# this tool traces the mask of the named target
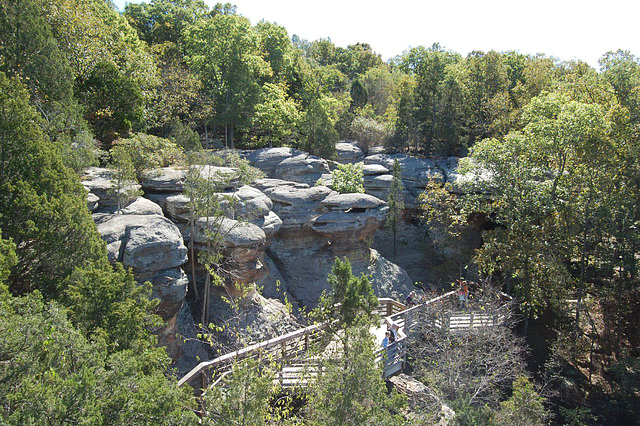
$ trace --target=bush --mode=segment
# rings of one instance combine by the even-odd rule
[[[389,133],[390,133],[384,124],[379,122],[374,119],[362,117],[356,117],[351,124],[351,134],[359,143],[366,155],[371,147],[377,146],[381,146],[385,144],[389,138]]]
[[[174,143],[167,139],[142,133],[135,133],[129,138],[118,140],[112,149],[122,149],[126,151],[133,164],[136,174],[140,177],[144,171],[159,167],[165,167],[175,163],[179,160],[182,155],[182,150]]]
[[[340,193],[365,193],[364,185],[364,181],[362,165],[360,162],[355,164],[338,164],[336,169],[331,172],[332,180],[331,188]]]

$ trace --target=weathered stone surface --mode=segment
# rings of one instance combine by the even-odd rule
[[[363,161],[364,157],[363,151],[360,148],[355,142],[347,141],[343,141],[336,144],[337,162],[344,164],[347,163],[355,163]]]
[[[279,187],[283,187],[287,186],[299,189],[303,189],[311,187],[310,185],[302,183],[295,182],[282,180],[282,179],[263,178],[259,179],[252,183],[253,187],[263,192],[268,189]]]
[[[354,209],[375,209],[386,204],[385,202],[377,198],[367,194],[357,193],[347,193],[345,194],[337,194],[328,196],[322,201],[322,205],[332,211],[338,210],[343,211]]]
[[[368,239],[382,223],[385,219],[388,209],[385,202],[367,194],[336,194],[328,197],[322,201],[322,205],[328,212],[321,215],[313,221],[312,229],[333,242],[339,242],[344,247],[359,243]]]
[[[402,168],[402,178],[406,188],[414,197],[423,191],[429,179],[435,179],[444,183],[444,174],[435,164],[433,160],[429,159],[420,159],[404,154],[377,154],[371,155],[365,158],[365,164],[378,164],[383,166],[390,170],[393,168],[394,161],[397,160]]]
[[[189,202],[189,198],[182,194],[172,195],[165,198],[164,203],[164,209],[166,216],[175,222],[182,223],[186,223],[189,221],[191,213],[190,212]]]
[[[107,243],[108,254],[111,261],[120,261],[127,267],[132,267],[136,276],[151,276],[157,271],[177,267],[185,263],[187,259],[186,254],[187,250],[183,243],[183,239],[177,227],[170,220],[158,215],[112,215],[107,219],[98,224],[97,228],[102,237]]]
[[[174,193],[182,191],[187,172],[185,168],[165,167],[163,168],[155,169],[145,174],[145,176],[141,183],[143,189],[148,192]]]
[[[268,272],[262,260],[266,246],[266,235],[261,228],[253,224],[226,218],[220,218],[210,222],[208,226],[211,231],[218,232],[222,240],[222,252],[224,256],[227,274],[225,278],[231,291],[236,283],[251,283],[255,282]],[[206,244],[207,238],[204,231],[207,227],[206,218],[201,218],[196,222],[194,239],[197,251],[203,251],[208,249]]]
[[[385,174],[389,174],[390,170],[382,165],[380,164],[367,164],[363,166],[363,174],[366,176],[372,176]]]
[[[222,298],[230,296],[225,292],[216,288],[211,294],[210,301],[211,320],[216,324],[225,324],[225,331],[216,335],[216,340],[221,343],[223,352],[225,352],[282,335],[303,327],[289,312],[279,300],[266,298],[254,291],[242,299],[235,299],[238,308],[234,309]]]
[[[187,303],[183,303],[177,315],[167,320],[163,328],[158,333],[158,344],[162,346],[166,347],[168,354],[174,362],[171,368],[175,368],[179,377],[183,376],[200,362],[209,358],[209,356],[203,345],[196,338],[198,332],[195,327],[194,323],[196,322]]]
[[[253,166],[258,168],[264,172],[269,177],[274,177],[277,167],[283,160],[302,154],[302,152],[292,148],[279,147],[275,148],[264,148],[253,151],[247,158]]]
[[[99,198],[98,204],[100,209],[105,208],[112,207],[117,205],[117,198],[115,193],[113,190],[115,184],[113,179],[114,175],[114,170],[105,168],[92,167],[87,169],[81,179],[81,182],[86,190]],[[141,189],[140,185],[136,184],[130,184],[124,190],[133,192]]]
[[[179,193],[183,191],[186,178],[188,172],[187,168],[167,167],[152,170],[146,173],[141,182],[142,187],[146,193]],[[192,166],[199,171],[201,176],[214,182],[224,182],[231,180],[230,186],[239,186],[238,182],[234,179],[237,174],[237,169],[226,167],[203,165]]]
[[[89,192],[86,197],[87,201],[87,207],[90,212],[91,212],[95,211],[98,207],[99,197],[94,194]]]
[[[449,406],[442,402],[434,392],[422,383],[411,377],[403,373],[389,378],[389,380],[399,392],[408,396],[409,407],[412,412],[408,416],[409,420],[417,424],[431,424],[439,426],[445,426],[452,423],[456,413]],[[429,417],[427,413],[437,413],[435,418]]]
[[[152,294],[152,298],[156,298],[161,301],[157,307],[156,311],[165,321],[175,316],[181,309],[184,298],[186,297],[189,279],[181,268],[170,268],[160,272],[147,279],[153,284]]]
[[[313,184],[324,174],[329,172],[329,167],[327,161],[321,158],[302,153],[296,156],[283,160],[276,168],[274,177],[281,179],[309,184]]]
[[[140,197],[133,202],[129,204],[125,207],[121,209],[121,214],[128,215],[128,214],[145,215],[158,215],[163,216],[163,212],[161,207],[157,204],[152,201],[145,198]]]
[[[299,228],[310,228],[311,222],[323,212],[323,206],[321,202],[328,196],[336,193],[329,188],[323,186],[319,186],[304,188],[299,188],[295,186],[286,185],[269,188],[263,191],[273,201],[273,209],[283,222],[282,229]]]

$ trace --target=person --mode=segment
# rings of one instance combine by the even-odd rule
[[[461,309],[465,307],[467,303],[469,291],[467,281],[465,280],[457,280],[457,281],[459,285],[458,295]]]
[[[382,347],[386,349],[390,342],[391,333],[388,329],[385,333],[385,337],[383,338],[382,343],[381,342]]]
[[[407,307],[411,307],[414,306],[415,291],[411,291],[405,300],[405,304]]]
[[[391,342],[394,342],[398,340],[398,336],[397,332],[399,327],[397,323],[396,325],[395,323],[391,325]]]

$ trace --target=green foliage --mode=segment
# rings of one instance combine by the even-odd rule
[[[232,373],[225,378],[221,384],[208,389],[203,398],[205,413],[203,420],[203,425],[221,425],[225,426],[275,424],[279,415],[272,413],[270,404],[277,394],[278,388],[273,386],[273,381],[275,377],[275,373],[269,365],[262,365],[256,360],[249,358],[234,363]]]
[[[392,229],[394,244],[394,260],[396,256],[397,234],[398,228],[401,224],[404,210],[404,188],[402,180],[402,169],[397,159],[394,161],[392,173],[393,173],[393,180],[390,187],[389,193],[387,198],[387,202],[389,209],[386,220],[386,226]]]
[[[116,145],[110,152],[112,160],[110,166],[114,169],[113,178],[113,186],[109,189],[115,196],[117,200],[117,213],[119,213],[124,206],[143,194],[138,188],[137,183],[136,171],[128,150],[121,145]]]
[[[39,288],[49,297],[57,294],[58,283],[77,266],[89,261],[95,261],[105,254],[104,247],[86,207],[86,192],[73,172],[65,167],[56,148],[40,130],[40,117],[28,103],[29,96],[17,79],[8,79],[0,72],[0,226],[4,239],[12,238],[16,246],[17,264],[8,280],[9,287],[14,292],[24,292]]]
[[[274,144],[280,146],[289,140],[294,133],[295,126],[299,119],[299,112],[298,107],[294,101],[286,95],[286,86],[279,84],[265,83],[261,89],[260,103],[256,104],[252,120],[254,126],[257,134],[255,138],[258,146],[264,146],[266,141],[270,147]]]
[[[321,369],[311,388],[310,397],[306,408],[307,412],[305,419],[310,425],[358,425],[373,424],[396,425],[403,424],[402,417],[398,414],[406,405],[406,397],[399,395],[395,390],[388,394],[380,366],[376,365],[374,352],[377,347],[369,330],[369,321],[361,317],[345,327],[341,340],[343,351],[339,356],[321,363]]]
[[[218,14],[209,19],[204,19],[189,27],[184,32],[187,60],[190,66],[202,76],[206,90],[214,101],[216,115],[212,118],[216,125],[225,127],[225,142],[230,149],[234,147],[233,133],[235,126],[246,124],[253,109],[258,100],[260,86],[259,78],[271,76],[272,70],[259,53],[259,38],[246,18],[240,16]]]
[[[385,124],[374,119],[358,116],[352,122],[350,126],[351,135],[356,139],[366,155],[372,147],[387,145],[386,144],[391,134]]]
[[[0,365],[0,422],[8,424],[123,424],[192,424],[197,420],[190,411],[189,390],[178,388],[175,380],[164,376],[169,361],[163,350],[149,346],[143,349],[122,351],[109,355],[101,338],[90,341],[67,320],[65,309],[55,302],[45,303],[36,292],[31,295],[0,300],[0,351],[3,361]]]
[[[85,116],[97,138],[108,146],[115,139],[122,136],[127,136],[134,126],[138,126],[143,118],[143,95],[139,86],[134,79],[124,74],[112,62],[99,62],[93,68],[90,74],[78,84],[78,94],[82,97],[86,110]]]
[[[165,167],[175,163],[181,158],[181,149],[174,143],[167,139],[142,133],[135,133],[131,137],[123,139],[119,139],[111,150],[123,151],[122,155],[119,153],[115,156],[121,156],[126,160],[126,156],[130,159],[137,176],[141,177],[145,171],[160,167]]]
[[[335,146],[339,139],[339,136],[330,119],[326,108],[319,100],[314,99],[308,107],[306,111],[303,115],[300,124],[300,131],[303,136],[301,143],[301,148],[306,151],[314,155],[329,159],[334,158],[336,154]]]
[[[337,258],[327,279],[331,289],[330,293],[323,292],[315,315],[320,319],[327,321],[337,320],[342,327],[352,326],[358,321],[365,318],[372,321],[375,317],[374,311],[378,304],[378,300],[366,275],[362,274],[358,277],[353,275],[350,261],[345,257],[343,261]]]
[[[202,145],[198,133],[175,118],[169,124],[170,129],[168,138],[185,152],[202,150]]]
[[[365,193],[364,184],[364,177],[362,165],[361,163],[356,163],[354,164],[337,164],[335,169],[331,171],[331,180],[332,178],[331,188],[340,193]]]
[[[536,391],[532,383],[526,377],[520,377],[513,381],[512,395],[509,399],[500,403],[500,408],[495,419],[497,425],[520,425],[541,426],[547,424],[549,413],[544,405],[545,401]]]
[[[149,314],[157,304],[157,300],[150,301],[151,286],[148,282],[142,285],[138,284],[130,273],[124,270],[119,262],[112,268],[106,263],[78,268],[65,280],[64,287],[66,288],[64,298],[70,308],[69,317],[87,336],[104,336],[110,352],[141,347],[152,344],[151,331],[161,324],[159,317]]]

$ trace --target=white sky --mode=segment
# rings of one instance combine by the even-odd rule
[[[262,19],[283,25],[291,35],[295,34],[310,41],[329,37],[338,46],[366,42],[386,60],[413,46],[429,46],[435,42],[464,55],[473,50],[516,50],[526,54],[543,53],[563,59],[582,59],[597,68],[597,59],[607,51],[622,48],[640,55],[640,0],[538,0],[534,2],[518,0],[427,0],[421,1],[339,0],[308,1],[298,0],[238,0],[230,2],[237,5],[237,12],[251,20],[253,25]],[[117,7],[123,8],[125,0],[115,0]],[[211,5],[217,1],[204,0]]]

